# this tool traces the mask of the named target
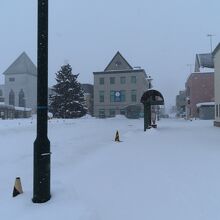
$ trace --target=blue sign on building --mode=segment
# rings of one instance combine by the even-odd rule
[[[115,91],[114,94],[114,98],[115,100],[113,101],[117,102],[121,102],[121,91]]]

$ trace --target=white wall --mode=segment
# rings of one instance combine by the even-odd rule
[[[9,75],[5,75],[5,103],[8,104],[9,104],[9,94],[12,88],[15,94],[15,106],[19,106],[19,93],[22,88],[23,90],[25,95],[26,107],[31,108],[35,111],[36,109],[37,89],[37,77],[32,75],[24,74],[11,74]],[[14,81],[9,81],[10,78],[14,78]]]

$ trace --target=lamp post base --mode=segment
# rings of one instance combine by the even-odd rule
[[[38,136],[34,143],[34,188],[33,197],[32,201],[35,203],[42,203],[46,202],[51,198],[50,191],[50,161],[51,157],[50,148],[50,143],[47,137],[40,137]]]

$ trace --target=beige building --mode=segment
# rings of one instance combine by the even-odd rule
[[[150,86],[150,77],[148,77],[144,69],[139,68],[133,68],[118,51],[111,61],[107,66],[104,71],[98,72],[94,72],[94,117],[112,117],[116,115],[125,113],[125,107],[132,105],[141,105],[140,100],[142,95]]]
[[[215,118],[214,125],[220,127],[220,42],[213,52],[214,62],[214,66],[215,70],[214,79],[215,97]]]

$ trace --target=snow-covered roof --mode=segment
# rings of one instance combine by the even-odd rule
[[[16,74],[27,74],[37,76],[37,69],[33,62],[31,60],[25,52],[23,52],[8,68],[3,74],[5,75]]]
[[[24,107],[19,107],[15,106],[15,110],[26,111],[31,111],[33,109]]]
[[[126,59],[122,56],[120,52],[118,51],[107,66],[104,71],[119,70],[133,70],[132,66],[128,63]]]
[[[206,106],[214,106],[215,104],[215,102],[202,102],[204,103],[200,103],[196,104],[197,107]]]
[[[196,54],[195,65],[195,70],[193,71],[198,72],[200,72],[200,68],[212,68],[213,70],[214,66],[213,57],[211,53],[205,53],[203,54]]]

